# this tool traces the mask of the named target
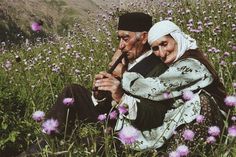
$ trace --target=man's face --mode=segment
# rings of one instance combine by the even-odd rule
[[[127,53],[128,60],[131,62],[135,60],[137,58],[142,55],[143,51],[144,44],[146,43],[145,39],[142,37],[144,32],[134,32],[119,30],[118,33],[118,37],[120,40],[119,45],[119,49],[123,52]]]

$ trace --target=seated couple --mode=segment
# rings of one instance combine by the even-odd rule
[[[105,99],[99,100],[95,99],[92,92],[80,85],[74,84],[66,86],[47,115],[47,119],[53,118],[58,120],[59,124],[59,131],[63,131],[63,127],[66,120],[67,109],[70,108],[69,123],[72,130],[76,118],[88,122],[97,122],[98,116],[106,113],[108,116],[112,106],[123,107],[128,108],[126,113],[120,112],[115,122],[112,126],[117,132],[127,127],[134,127],[137,131],[136,144],[131,144],[131,147],[136,150],[156,149],[166,154],[174,152],[179,145],[186,145],[190,151],[189,155],[194,155],[194,148],[201,143],[205,143],[209,135],[208,132],[209,127],[217,127],[221,132],[223,127],[226,114],[229,112],[229,108],[224,105],[224,99],[226,95],[225,89],[216,72],[209,62],[198,48],[196,41],[188,35],[185,34],[177,25],[170,21],[164,21],[158,22],[152,26],[152,17],[143,13],[135,12],[133,13],[127,13],[119,17],[118,30],[119,44],[118,49],[113,58],[114,59],[122,53],[127,53],[128,63],[122,61],[112,74],[105,72],[101,72],[95,76],[93,85],[99,90],[107,91],[110,93]],[[69,106],[65,106],[62,101],[66,98],[73,98],[73,105]],[[214,137],[219,139],[219,136]]]

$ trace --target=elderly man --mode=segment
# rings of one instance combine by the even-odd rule
[[[144,106],[139,104],[147,103],[150,104],[154,102],[148,100],[138,99],[132,96],[124,94],[121,85],[120,80],[112,74],[105,72],[101,72],[95,76],[94,86],[99,89],[97,90],[109,91],[111,96],[109,96],[102,100],[97,101],[93,96],[91,92],[83,87],[79,85],[74,84],[67,87],[63,90],[58,99],[56,103],[52,108],[49,113],[47,117],[56,119],[59,121],[59,125],[64,123],[66,119],[66,113],[68,107],[63,104],[63,98],[74,98],[74,105],[68,106],[71,108],[70,111],[69,120],[72,124],[76,116],[77,116],[79,120],[86,120],[90,122],[97,122],[97,118],[100,114],[109,112],[111,107],[111,102],[116,103],[123,104],[127,104],[129,112],[128,117],[133,120],[133,124],[139,129],[144,130],[149,129],[159,124],[148,124],[148,122],[142,122],[142,115],[144,113],[138,110],[139,106]],[[160,73],[164,71],[166,67],[159,58],[154,55],[150,49],[150,47],[147,42],[147,33],[152,25],[152,18],[148,15],[143,13],[136,12],[125,14],[119,17],[118,30],[118,37],[120,40],[118,50],[122,52],[127,54],[128,62],[128,71],[134,71],[139,73],[145,76],[151,76],[154,74]],[[162,123],[161,120],[163,118],[156,115],[157,119],[157,123]]]

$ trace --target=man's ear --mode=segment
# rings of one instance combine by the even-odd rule
[[[146,44],[148,40],[148,32],[142,32],[141,37],[143,45],[144,44]]]

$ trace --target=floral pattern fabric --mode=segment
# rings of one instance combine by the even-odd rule
[[[168,111],[165,115],[163,125],[153,129],[141,132],[141,130],[139,136],[137,140],[139,144],[133,145],[133,149],[140,150],[152,148],[159,148],[164,145],[166,140],[170,139],[177,128],[184,124],[189,124],[195,120],[200,113],[201,109],[201,103],[199,93],[203,91],[199,90],[194,96],[191,100],[187,101],[183,101],[179,96],[181,96],[184,90],[188,90],[192,91],[204,88],[205,87],[212,83],[213,79],[211,74],[206,67],[197,60],[192,58],[187,58],[178,61],[169,66],[168,70],[158,77],[150,78],[145,78],[139,74],[132,72],[128,72],[124,73],[122,81],[123,88],[130,93],[138,96],[153,100],[158,101],[166,99],[164,93],[168,92],[171,97],[176,97],[175,103],[173,105],[173,109]],[[124,125],[131,125],[127,115],[125,116],[120,115],[116,128],[120,128]]]
[[[181,96],[184,90],[188,90],[192,91],[203,88],[212,83],[213,79],[211,74],[205,66],[197,60],[192,58],[187,58],[178,61],[170,65],[168,69],[163,74],[158,77],[153,78],[149,77],[150,78],[145,78],[141,75],[137,73],[131,72],[125,72],[123,76],[122,83],[123,89],[132,94],[145,98],[153,100],[158,101],[166,99],[164,95],[167,91],[170,96],[175,97]]]

